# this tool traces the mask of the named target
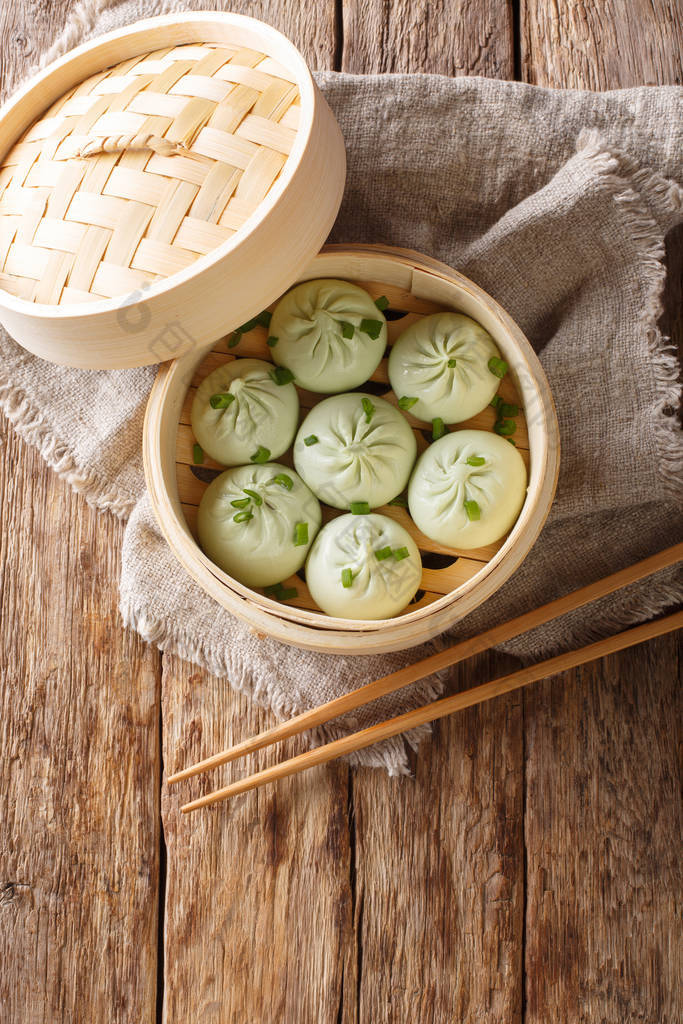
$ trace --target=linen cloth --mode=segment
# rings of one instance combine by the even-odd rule
[[[422,75],[357,76],[322,71],[316,77],[342,128],[348,153],[347,187],[331,241],[380,242],[416,249],[456,267],[495,297],[520,325],[541,358],[555,398],[562,437],[561,470],[556,500],[543,532],[522,566],[501,590],[451,631],[453,637],[467,636],[628,564],[682,538],[683,453],[675,415],[680,398],[675,354],[658,327],[665,281],[665,237],[683,221],[683,89],[647,87],[603,93],[548,90],[516,83]],[[290,716],[426,655],[445,639],[394,655],[351,658],[304,652],[259,637],[206,596],[177,563],[156,526],[145,489],[141,456],[142,421],[155,368],[92,373],[52,366],[33,357],[0,332],[0,404],[19,433],[90,502],[127,520],[120,586],[121,618],[149,641],[200,664],[282,716]],[[655,614],[683,598],[683,579],[672,569],[504,645],[504,649],[523,658],[536,658],[598,637]],[[44,60],[51,59],[90,36],[156,13],[222,4],[99,2],[82,4]],[[323,728],[319,735],[328,739],[423,702],[437,694],[444,680],[433,678]],[[357,761],[407,771],[404,742],[398,738],[357,755]],[[408,738],[415,744],[426,733],[423,729]]]

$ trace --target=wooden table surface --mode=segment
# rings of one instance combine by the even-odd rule
[[[163,656],[121,627],[116,606],[122,524],[94,512],[2,423],[0,434],[0,639],[2,682],[0,829],[0,1018],[4,1024],[43,1022],[228,1022],[232,1024],[402,1024],[596,1022],[670,1024],[681,1019],[680,814],[677,752],[680,706],[676,639],[670,636],[440,722],[418,757],[414,778],[390,779],[383,773],[335,764],[187,819],[177,813],[182,794],[160,785],[165,763],[174,768],[270,724],[272,719],[218,679],[177,658]],[[233,8],[275,23],[300,47],[313,67],[362,72],[423,71],[517,79],[548,86],[603,88],[681,82],[683,10],[677,0],[284,0],[278,4],[236,2]],[[57,35],[75,1],[7,0],[0,9],[2,80],[6,89]],[[508,667],[511,660],[489,655],[452,675],[451,690]],[[669,245],[671,277],[681,277],[681,233]],[[669,306],[680,305],[680,291],[669,284]]]

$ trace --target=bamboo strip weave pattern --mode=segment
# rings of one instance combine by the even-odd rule
[[[250,49],[193,43],[141,55],[94,75],[61,97],[29,128],[0,164],[0,288],[25,300],[48,305],[79,303],[120,296],[178,272],[231,237],[256,211],[280,175],[296,138],[300,111],[299,92],[291,72],[267,55]]]

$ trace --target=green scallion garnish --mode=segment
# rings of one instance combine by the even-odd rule
[[[270,371],[270,376],[276,384],[282,386],[291,383],[294,379],[294,375],[289,369],[279,366]]]
[[[413,407],[419,400],[417,397],[404,396],[399,398],[398,403],[399,408],[406,411]]]
[[[260,494],[253,490],[247,488],[243,488],[244,493],[248,495],[254,502],[255,506],[260,506],[263,504],[263,500]]]
[[[478,466],[484,465],[485,461],[485,457],[477,456],[473,455],[468,457],[466,461],[468,465],[475,467]]]
[[[513,403],[508,403],[502,402],[498,409],[499,416],[502,418],[518,416],[519,410],[517,405]]]
[[[308,544],[309,534],[307,522],[298,522],[295,526],[294,546],[302,546]]]
[[[349,322],[345,321],[340,321],[341,332],[344,339],[349,339],[353,338],[354,333],[355,329],[354,325]]]
[[[498,419],[494,425],[494,431],[501,436],[507,437],[515,433],[517,426],[515,420],[511,419]]]
[[[344,588],[351,588],[354,576],[353,571],[349,568],[344,568],[341,572],[341,583]]]
[[[210,397],[210,406],[214,409],[225,409],[235,400],[235,396],[227,391],[223,393],[216,393]]]
[[[279,339],[277,336],[271,336],[267,338],[267,343],[268,347],[273,348],[277,343]]]
[[[293,486],[293,481],[291,477],[286,474],[282,473],[276,475],[271,482],[276,483],[285,488],[289,491],[291,491]]]
[[[488,362],[488,368],[492,374],[501,379],[505,376],[509,368],[505,360],[494,356]]]
[[[232,507],[239,509],[243,509],[247,507],[250,503],[251,498],[247,497],[248,498],[238,499],[232,500],[230,503]]]
[[[375,552],[376,558],[381,561],[382,561],[392,556],[392,550],[390,546],[386,546],[380,549]]]
[[[497,411],[502,403],[502,399],[500,395],[496,394],[493,398],[489,404]]]
[[[475,521],[480,519],[481,512],[478,503],[474,500],[464,500],[464,506],[467,517],[470,521]]]
[[[384,311],[389,306],[389,302],[388,298],[384,295],[382,295],[375,300],[375,305],[380,311]]]
[[[399,495],[387,503],[391,506],[395,506],[403,508],[407,508],[408,504],[407,499],[403,496]]]
[[[350,503],[350,512],[354,515],[358,515],[369,514],[370,510],[369,502],[365,501],[356,501]]]
[[[259,445],[256,452],[250,457],[250,462],[257,464],[265,464],[269,459],[271,454],[270,450],[263,446]]]
[[[408,548],[404,546],[393,550],[393,556],[396,561],[400,561],[410,556]]]
[[[512,445],[516,447],[516,443],[514,439],[511,437],[506,437],[506,440]]]
[[[366,422],[370,423],[375,410],[375,406],[369,398],[363,397],[361,402],[363,410],[365,414]]]
[[[304,439],[304,446],[311,446],[319,442],[319,438],[315,434],[311,434]]]
[[[449,368],[455,368],[457,364],[457,362],[456,358],[452,357],[448,359],[448,363],[447,364]]]
[[[193,463],[196,465],[201,465],[204,460],[204,453],[202,447],[198,443],[194,443],[193,448]]]
[[[277,600],[288,600],[297,596],[298,592],[296,588],[284,588],[282,581],[272,586],[265,587],[264,592],[267,596],[275,598]]]
[[[243,334],[248,332],[258,326],[269,327],[273,314],[266,310],[260,313],[256,316],[239,327],[235,329],[228,342],[228,348],[235,347],[239,342]]]
[[[227,347],[230,349],[238,345],[241,340],[242,335],[240,331],[235,331],[228,340]]]
[[[443,419],[439,417],[432,419],[432,439],[435,441],[442,437],[446,431]]]
[[[238,512],[233,518],[236,523],[240,523],[247,522],[253,518],[253,512],[247,508],[243,510]]]
[[[368,319],[361,319],[360,331],[367,334],[370,338],[374,340],[378,338],[383,326],[383,322],[378,320]]]

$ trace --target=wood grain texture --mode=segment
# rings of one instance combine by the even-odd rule
[[[682,705],[675,639],[661,637],[636,653],[613,656],[525,692],[527,800],[525,830],[527,848],[526,989],[528,1024],[557,1020],[590,1021],[641,1021],[650,1024],[672,1024],[680,1019],[680,981],[683,949],[675,923],[679,916],[683,876],[680,858],[681,820],[677,763]]]
[[[191,821],[178,810],[189,792],[197,796],[217,782],[235,779],[256,762],[253,757],[190,784],[164,790],[162,807],[167,853],[165,940],[166,982],[163,1020],[169,1022],[197,1020],[205,1024],[229,1022],[303,1022],[335,1024],[345,983],[353,985],[354,966],[352,934],[351,853],[347,815],[348,767],[332,765],[234,803],[227,811],[200,815]],[[272,724],[272,716],[229,689],[227,681],[214,678],[173,657],[164,658],[163,712],[165,769],[168,773],[232,740]],[[286,748],[294,754],[306,748],[300,739]]]
[[[0,778],[0,1018],[7,1024],[91,1020],[121,1022],[152,1019],[156,1002],[159,760],[158,747],[159,656],[132,634],[121,630],[117,610],[118,549],[122,528],[112,516],[99,516],[46,468],[39,457],[3,426],[0,438],[0,692],[1,710]]]
[[[0,699],[2,707],[0,757],[0,1014],[3,1024],[93,1020],[112,1022],[151,1021],[155,1016],[158,932],[159,770],[158,710],[161,661],[159,654],[119,627],[116,584],[122,527],[113,517],[95,513],[47,468],[35,451],[18,439],[4,419],[0,424]],[[0,75],[3,92],[18,80],[63,25],[71,3],[3,4],[0,8]]]
[[[453,76],[474,75],[501,78],[514,78],[512,6],[507,0],[366,0],[366,2],[347,2],[343,4],[343,48],[341,70],[357,73],[410,72],[440,73]]]
[[[524,81],[543,86],[562,88],[612,89],[643,85],[680,84],[683,80],[681,58],[683,51],[683,11],[679,0],[566,0],[550,3],[545,0],[521,0],[521,76]]]
[[[524,696],[526,803],[525,1022],[539,1024],[552,1020],[671,1024],[683,1011],[677,986],[683,960],[683,944],[676,924],[681,907],[679,770],[677,766],[677,729],[681,710],[677,638],[665,637],[530,689]],[[524,80],[550,86],[606,89],[642,84],[678,84],[683,72],[682,24],[678,0],[547,3],[522,0],[522,67]],[[683,236],[679,231],[669,237],[666,330],[680,339],[680,275]]]

